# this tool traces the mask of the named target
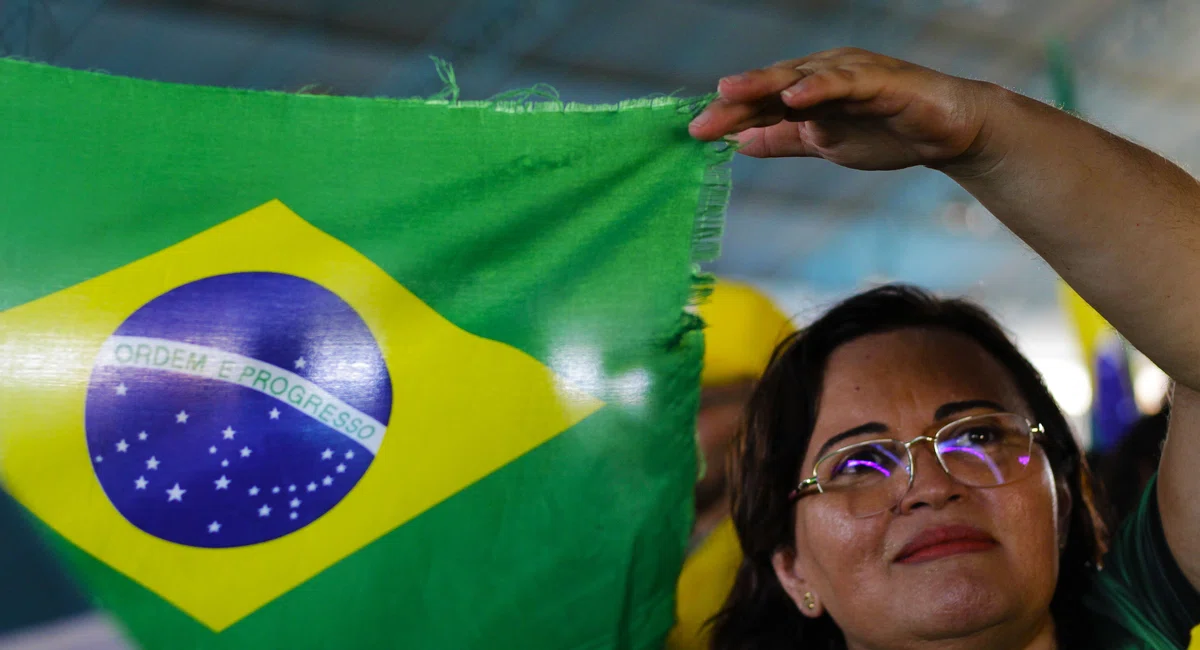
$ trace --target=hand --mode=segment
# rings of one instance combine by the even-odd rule
[[[740,153],[756,157],[806,156],[822,158],[846,167],[868,170],[895,169],[918,165],[940,166],[977,156],[987,142],[985,125],[992,86],[943,74],[913,64],[858,49],[837,49],[783,62],[720,80],[718,88],[720,95],[688,128],[695,138],[710,141],[726,137],[741,144]]]

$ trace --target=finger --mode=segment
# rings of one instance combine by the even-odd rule
[[[809,147],[816,149],[829,149],[845,142],[851,130],[851,125],[843,121],[834,119],[806,123],[803,139]]]
[[[820,70],[838,66],[863,64],[875,62],[883,63],[891,60],[880,55],[856,48],[837,48],[816,53],[803,57],[781,61],[764,68],[745,72],[721,79],[718,83],[718,91],[722,97],[734,101],[756,101],[778,93],[800,80]]]
[[[818,155],[802,135],[804,125],[790,122],[783,122],[770,126],[747,129],[728,138],[739,145],[738,154],[759,158],[813,156]]]
[[[723,78],[718,82],[718,92],[722,98],[732,102],[752,102],[775,96],[781,91],[793,84],[807,73],[797,70],[796,59],[768,67]]]
[[[836,101],[831,101],[808,108],[802,109],[793,109],[788,107],[785,112],[785,119],[790,122],[805,122],[832,119],[848,115],[855,115],[863,109],[857,104],[852,102]]]
[[[816,70],[780,92],[780,97],[783,103],[793,110],[806,110],[827,102],[842,101],[862,103],[877,97],[886,84],[887,71],[876,67],[850,64]]]
[[[793,123],[834,118],[844,115],[856,115],[863,112],[863,107],[852,102],[831,102],[800,110],[791,109],[774,99],[754,104],[734,104],[718,99],[711,104],[708,109],[694,120],[689,128],[692,135],[698,139],[712,141],[756,127],[767,127],[784,121]]]
[[[785,119],[786,107],[777,99],[773,98],[768,101],[753,103],[736,103],[718,98],[690,123],[689,132],[695,138],[707,141],[714,141],[728,135],[750,128],[775,124]]]

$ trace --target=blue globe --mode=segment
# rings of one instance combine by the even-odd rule
[[[155,537],[192,547],[225,548],[261,543],[293,533],[321,517],[349,494],[371,463],[388,424],[392,403],[392,384],[380,348],[365,322],[343,299],[312,281],[284,274],[259,272],[213,276],[172,289],[139,308],[114,332],[106,347],[115,353],[94,367],[86,397],[85,430],[93,469],[110,502],[130,523]]]

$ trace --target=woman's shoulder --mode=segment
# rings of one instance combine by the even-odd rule
[[[1159,515],[1155,489],[1157,479],[1151,479],[1136,509],[1121,526],[1105,559],[1104,567],[1095,574],[1084,602],[1089,614],[1095,617],[1094,625],[1100,648],[1147,648],[1157,650],[1184,650],[1187,646],[1192,628],[1200,623],[1200,596],[1183,574],[1167,546]]]

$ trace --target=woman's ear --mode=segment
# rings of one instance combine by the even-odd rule
[[[796,606],[800,613],[809,618],[818,618],[824,613],[822,604],[818,594],[814,593],[801,572],[794,549],[778,549],[772,557],[772,564],[778,580],[785,591]]]

